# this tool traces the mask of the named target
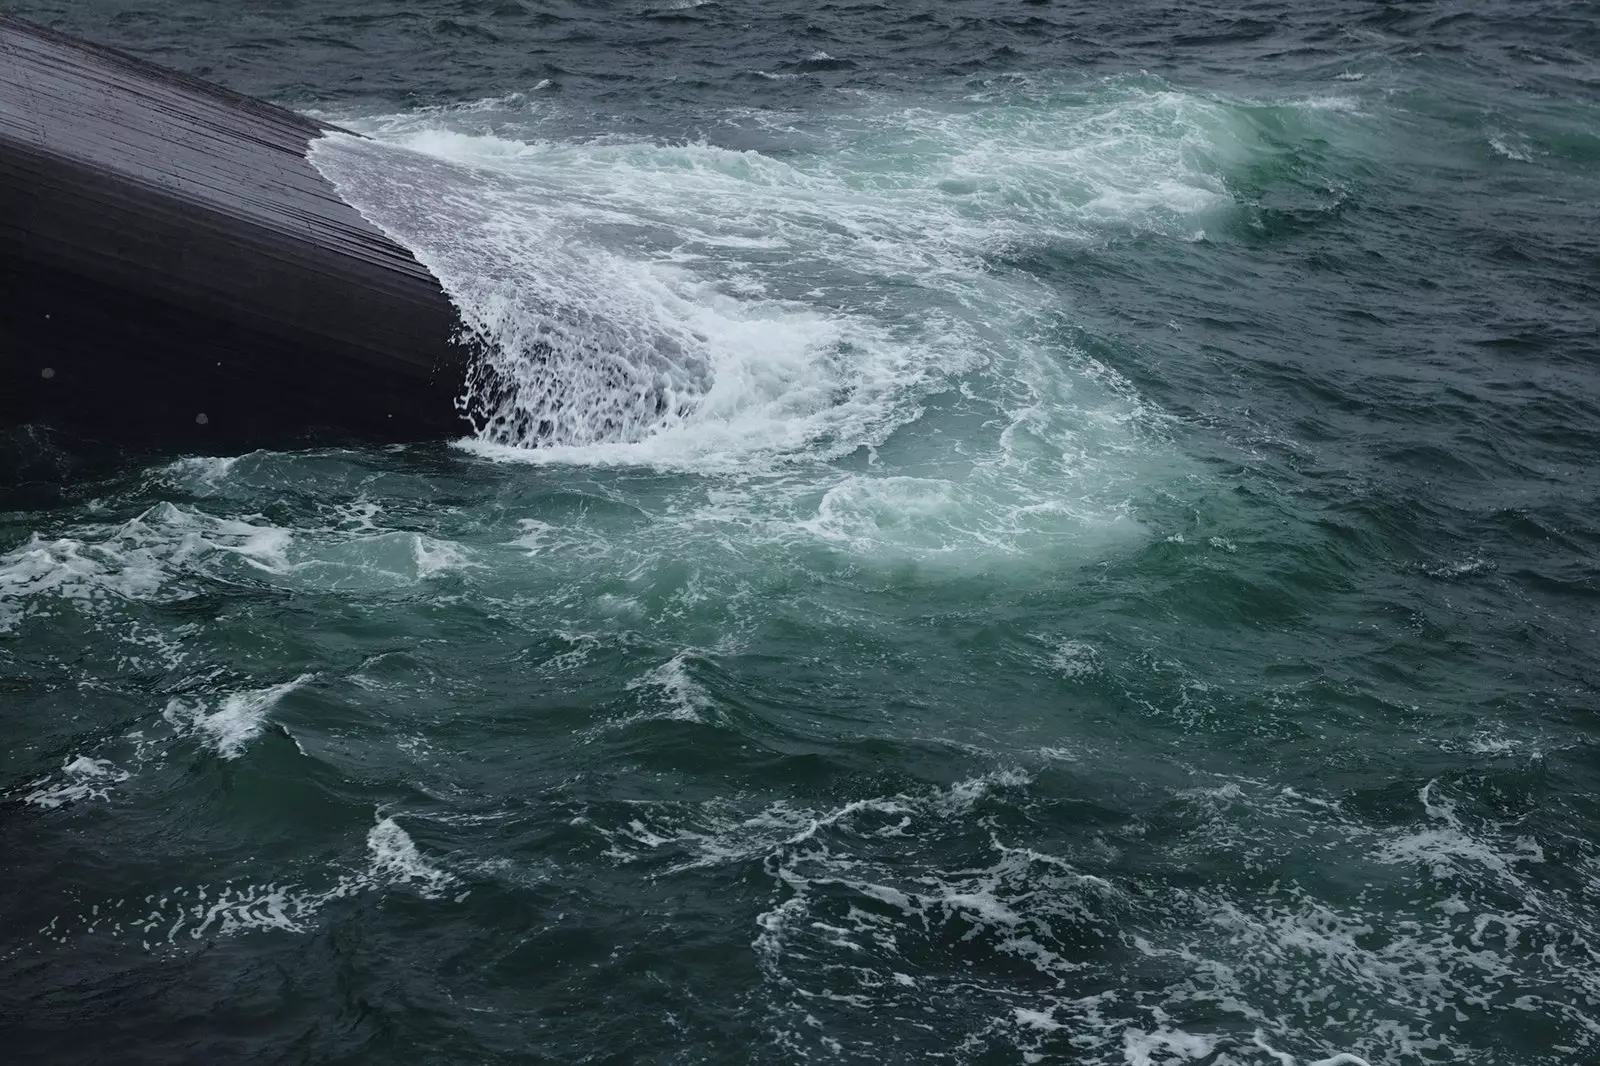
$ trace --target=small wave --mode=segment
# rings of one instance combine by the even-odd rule
[[[187,482],[205,490],[213,490],[232,473],[242,456],[228,457],[186,457],[175,461],[165,468],[164,472],[177,478],[180,482]]]
[[[1328,111],[1354,113],[1361,111],[1361,102],[1358,97],[1339,95],[1313,97],[1303,101],[1301,106],[1314,111]]]
[[[641,711],[610,724],[616,726],[630,724],[646,719],[662,719],[685,722],[704,723],[713,701],[702,685],[690,675],[687,665],[690,652],[681,652],[665,663],[628,683],[628,691],[650,691],[656,693],[665,704],[665,710],[658,712]]]
[[[453,876],[425,860],[413,840],[392,816],[380,818],[367,835],[367,845],[371,858],[371,870],[363,877],[340,883],[341,895],[352,889],[404,884],[426,899],[438,899],[457,881]]]
[[[786,69],[803,74],[813,74],[856,69],[857,64],[853,60],[837,58],[824,50],[815,50],[802,60],[785,64]]]
[[[143,895],[106,900],[75,914],[56,915],[36,931],[36,936],[64,946],[78,937],[103,936],[137,944],[151,953],[179,950],[187,943],[261,933],[304,933],[315,927],[319,915],[330,903],[366,893],[405,889],[426,900],[442,900],[461,883],[457,877],[427,860],[406,831],[391,817],[380,817],[366,835],[367,867],[341,876],[323,887],[283,881],[230,881],[219,884],[179,885]],[[452,898],[459,903],[466,895],[458,893]]]
[[[293,680],[265,688],[232,693],[223,698],[215,710],[207,711],[204,704],[173,698],[163,712],[163,718],[182,734],[200,736],[221,758],[231,760],[240,757],[251,740],[257,737],[265,727],[269,714],[282,699],[311,681],[314,675],[302,674]]]
[[[1478,556],[1474,556],[1450,562],[1430,563],[1421,564],[1421,571],[1429,577],[1444,580],[1452,580],[1476,576],[1495,572],[1498,568],[1493,561]]]
[[[50,539],[34,535],[24,546],[0,556],[0,631],[14,628],[33,615],[46,614],[65,601],[89,615],[106,613],[120,602],[171,603],[193,598],[213,582],[237,580],[240,576],[310,587],[351,589],[411,584],[478,565],[464,546],[418,533],[379,529],[371,520],[377,512],[357,504],[338,513],[339,528],[287,528],[265,523],[257,516],[230,518],[163,502],[117,527],[90,525],[72,535]]]
[[[1520,162],[1529,163],[1534,161],[1533,152],[1526,139],[1512,135],[1492,134],[1487,139],[1490,147],[1495,153],[1505,158]]]
[[[1100,654],[1094,646],[1084,641],[1069,640],[1062,643],[1057,649],[1052,658],[1052,664],[1061,675],[1073,680],[1079,680],[1094,676],[1102,672],[1103,668]]]
[[[106,800],[115,785],[128,780],[130,773],[105,759],[77,755],[64,762],[58,777],[34,782],[23,797],[23,802],[45,809],[55,809],[67,804],[93,799]]]

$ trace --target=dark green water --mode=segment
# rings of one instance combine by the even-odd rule
[[[1523,1064],[1600,1062],[1600,764],[1596,746],[1600,405],[1600,31],[1584,3],[1259,5],[1204,13],[1145,5],[282,3],[235,17],[186,3],[11,4],[11,9],[339,120],[374,137],[319,143],[315,165],[440,276],[493,353],[478,382],[480,437],[451,446],[162,459],[91,472],[20,437],[0,519],[0,1028],[19,1061],[728,1063]]]

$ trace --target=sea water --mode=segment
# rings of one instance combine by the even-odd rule
[[[31,1061],[777,1062],[1552,1065],[1600,1058],[1600,911],[1595,700],[1600,294],[1600,33],[1586,8],[1557,2],[1177,9],[1150,4],[340,3],[219,15],[208,5],[22,4],[19,11],[341,123],[310,155],[344,197],[442,280],[478,358],[461,400],[472,426],[453,444],[131,460],[110,472],[28,449],[0,518],[0,915],[0,1032]]]

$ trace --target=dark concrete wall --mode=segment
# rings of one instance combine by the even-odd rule
[[[199,452],[336,440],[420,440],[460,435],[466,429],[453,404],[465,372],[466,352],[453,343],[456,315],[437,282],[407,251],[370,226],[305,160],[307,145],[327,127],[278,107],[13,19],[0,17],[0,423],[44,424],[89,442]]]

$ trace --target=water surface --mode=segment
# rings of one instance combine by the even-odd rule
[[[13,3],[12,9],[365,132],[318,142],[313,164],[442,279],[486,355],[467,396],[478,432],[452,445],[131,460],[111,473],[30,449],[0,503],[0,916],[0,1030],[22,1056],[43,1061],[1053,1062],[1150,1064],[1580,1063],[1600,1055],[1600,813],[1595,731],[1600,252],[1600,32],[1582,3],[1250,5],[1201,13],[1149,3],[283,3],[222,19],[211,4]]]

